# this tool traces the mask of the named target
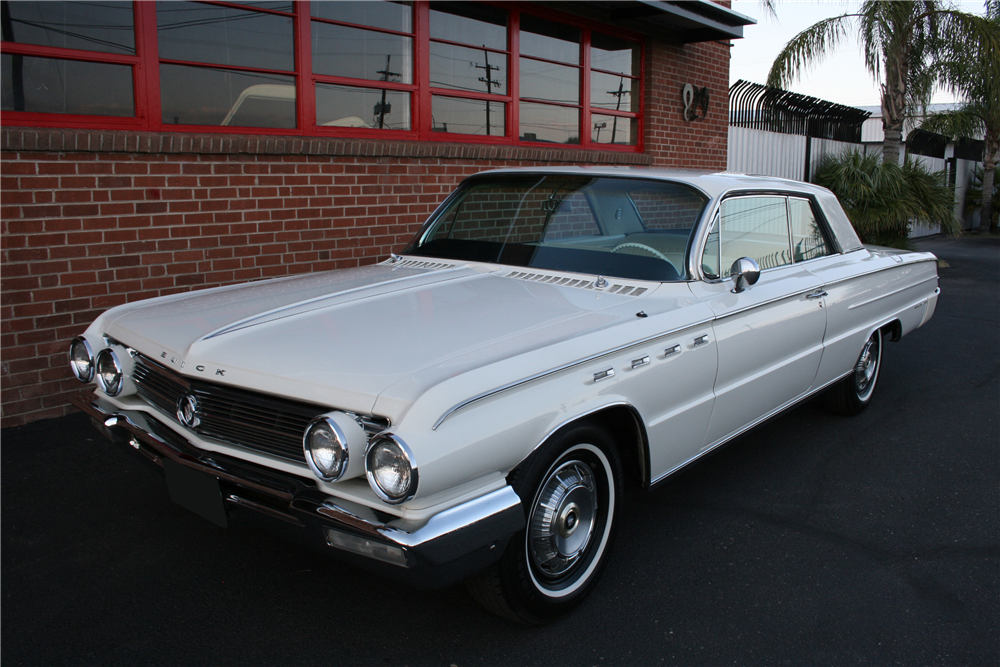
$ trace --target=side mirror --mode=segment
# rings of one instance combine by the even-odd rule
[[[736,260],[733,264],[730,270],[730,276],[734,282],[733,293],[740,293],[746,290],[746,288],[753,285],[758,281],[760,274],[760,268],[756,261],[747,257],[743,257]]]

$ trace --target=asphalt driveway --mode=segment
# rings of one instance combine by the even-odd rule
[[[3,430],[0,467],[2,634],[0,657],[5,667],[20,665],[444,665],[999,665],[1000,646],[1000,238],[975,237],[919,241],[949,265],[940,269],[942,293],[936,315],[928,325],[887,348],[873,406],[855,419],[829,415],[810,403],[797,408],[679,475],[653,494],[631,498],[611,565],[593,596],[572,615],[544,628],[516,627],[479,609],[460,586],[431,594],[403,588],[241,524],[222,530],[170,502],[161,476],[123,449],[105,442],[80,415]]]

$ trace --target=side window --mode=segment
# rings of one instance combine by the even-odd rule
[[[830,254],[829,247],[825,240],[822,230],[815,216],[810,202],[804,199],[788,198],[788,206],[794,262],[804,261]]]
[[[790,247],[785,197],[760,196],[730,198],[722,202],[720,231],[721,267],[724,272],[740,257],[753,258],[763,270],[793,263]]]

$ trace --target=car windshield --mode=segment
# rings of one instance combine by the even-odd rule
[[[685,257],[708,198],[690,186],[675,182],[641,179],[579,175],[521,174],[472,177],[424,227],[404,253],[412,255],[502,264],[641,280],[674,281],[687,279]]]

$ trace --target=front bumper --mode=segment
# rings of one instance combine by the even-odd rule
[[[164,459],[217,480],[227,514],[249,510],[279,521],[275,524],[291,530],[293,535],[359,565],[421,588],[439,588],[463,580],[499,559],[510,536],[525,527],[523,508],[516,493],[508,486],[442,512],[418,524],[325,495],[306,479],[233,458],[202,451],[153,417],[143,412],[120,410],[89,391],[74,398],[74,404],[93,419],[96,427],[112,441],[129,445],[162,469]]]

